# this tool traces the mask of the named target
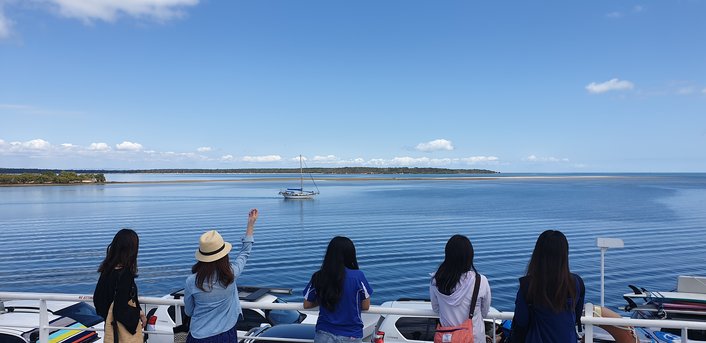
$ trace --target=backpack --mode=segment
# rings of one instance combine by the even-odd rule
[[[442,326],[438,323],[434,337],[434,343],[473,343],[474,339],[473,324],[472,320],[476,305],[480,284],[481,275],[476,272],[475,275],[475,282],[470,309],[469,316],[464,322],[457,326]]]

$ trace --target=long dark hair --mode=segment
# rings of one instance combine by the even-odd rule
[[[137,258],[139,246],[139,238],[136,232],[130,229],[121,229],[116,234],[111,242],[106,249],[106,256],[98,268],[98,272],[101,273],[108,272],[119,267],[130,272],[136,276],[138,271],[137,266]]]
[[[330,311],[334,311],[341,297],[343,288],[343,283],[345,275],[345,268],[358,270],[359,268],[356,256],[356,252],[354,244],[348,237],[336,236],[329,242],[323,262],[320,269],[312,275],[311,282],[316,290],[320,305]]]
[[[196,280],[195,282],[197,287],[204,291],[210,291],[214,283],[214,279],[218,281],[224,288],[234,282],[235,277],[229,261],[229,256],[225,255],[224,257],[212,262],[203,262],[199,261],[194,264],[191,269],[192,273],[196,274]],[[208,287],[204,287],[204,283],[208,283]]]
[[[473,246],[468,238],[463,235],[456,234],[449,239],[445,247],[445,259],[439,266],[434,276],[437,288],[442,294],[449,295],[453,292],[462,275],[471,270],[476,271],[473,264],[474,254]]]
[[[531,304],[540,305],[549,308],[558,313],[567,309],[567,298],[571,299],[571,306],[575,306],[576,298],[576,285],[569,268],[569,259],[568,255],[569,249],[568,241],[562,232],[555,230],[546,230],[538,238],[532,256],[527,268],[528,283],[527,300]]]

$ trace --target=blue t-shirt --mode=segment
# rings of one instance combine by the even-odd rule
[[[330,311],[322,306],[319,307],[319,315],[316,326],[317,330],[325,331],[338,336],[342,336],[363,338],[363,323],[361,317],[361,302],[366,299],[370,298],[373,292],[363,272],[359,270],[355,270],[346,268],[341,298],[334,311]],[[310,282],[306,287],[303,292],[304,297],[307,301],[320,303],[315,287]]]

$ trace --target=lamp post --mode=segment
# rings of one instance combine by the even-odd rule
[[[599,247],[601,251],[601,306],[604,306],[604,296],[605,274],[604,270],[605,262],[605,252],[610,248],[624,248],[624,243],[622,239],[614,238],[597,238],[597,247]]]

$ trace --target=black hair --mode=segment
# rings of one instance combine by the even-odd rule
[[[439,266],[434,276],[437,289],[443,294],[449,295],[452,294],[462,275],[472,270],[477,271],[473,265],[474,253],[473,247],[470,241],[466,236],[457,234],[451,237],[447,242],[445,249],[445,259]]]
[[[527,301],[532,304],[539,305],[549,308],[558,313],[567,309],[567,298],[572,299],[572,308],[576,300],[576,285],[569,268],[569,259],[568,255],[569,249],[568,241],[562,232],[555,230],[545,230],[538,238],[528,266],[526,275],[529,279],[527,295]]]
[[[311,282],[316,290],[320,305],[333,312],[341,298],[346,268],[355,270],[359,269],[357,260],[355,247],[353,243],[348,237],[336,236],[329,242],[323,262],[320,269],[312,275]]]
[[[121,229],[116,234],[111,242],[106,249],[106,256],[98,268],[99,273],[107,272],[116,268],[122,268],[130,272],[136,276],[138,271],[137,266],[137,258],[139,246],[139,238],[136,232],[130,229]]]

